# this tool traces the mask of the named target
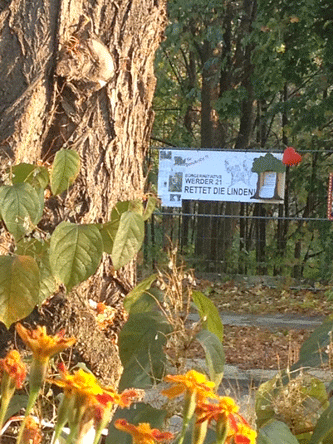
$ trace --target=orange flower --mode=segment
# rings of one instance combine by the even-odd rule
[[[6,373],[9,377],[15,383],[15,387],[18,389],[22,388],[26,375],[26,366],[21,360],[20,353],[16,350],[11,350],[4,359],[0,359],[0,369],[1,373]]]
[[[102,404],[106,404],[110,403],[119,405],[121,408],[130,407],[133,401],[138,399],[141,395],[141,392],[133,389],[129,389],[125,390],[119,395],[112,387],[103,388],[105,389],[102,395],[98,394],[96,397],[98,401]]]
[[[103,395],[103,390],[99,384],[97,378],[93,374],[85,372],[84,370],[80,369],[71,375],[65,368],[59,366],[61,369],[61,378],[48,381],[64,389],[67,394],[71,394],[85,398],[87,402],[94,400],[97,395]]]
[[[206,421],[210,422],[214,419],[217,423],[222,419],[227,419],[231,417],[240,416],[237,413],[239,409],[232,397],[217,397],[218,403],[210,403],[203,401],[199,401],[196,410],[197,419],[197,423],[200,423]]]
[[[26,419],[25,423],[25,427],[23,432],[22,441],[23,444],[40,444],[42,440],[42,436],[41,434],[38,426],[34,419],[30,416],[29,415]]]
[[[207,380],[206,376],[194,370],[190,370],[184,375],[167,375],[164,380],[175,384],[169,388],[161,392],[169,398],[173,398],[178,396],[185,392],[185,393],[190,394],[195,394],[198,400],[203,399],[209,397],[214,397],[216,396],[213,391],[215,387],[215,383],[211,381]]]
[[[137,426],[130,424],[124,419],[118,419],[115,423],[115,427],[120,430],[130,434],[133,439],[133,444],[153,444],[156,442],[161,442],[168,441],[174,438],[173,434],[169,432],[162,432],[157,429],[152,429],[148,423],[141,423]]]
[[[1,393],[0,416],[0,430],[2,427],[9,404],[15,392],[15,389],[21,389],[26,375],[26,368],[24,364],[21,360],[19,353],[15,350],[11,350],[5,358],[0,360],[0,372],[2,373],[1,382]]]
[[[237,426],[236,430],[232,430],[232,431],[228,438],[227,442],[230,442],[230,438],[232,438],[234,444],[256,444],[256,438],[257,434],[255,430],[254,430],[247,424],[239,423]]]
[[[64,330],[58,332],[55,336],[51,336],[47,335],[45,326],[39,326],[34,330],[30,330],[25,328],[22,324],[18,323],[16,326],[16,330],[19,335],[24,343],[32,350],[34,357],[40,361],[48,361],[50,357],[51,357],[67,348],[71,346],[76,342],[76,338],[64,338]]]
[[[249,425],[243,416],[238,413],[239,408],[235,402],[231,397],[218,397],[216,403],[212,402],[210,403],[204,400],[198,402],[196,410],[197,419],[196,424],[210,423],[214,420],[216,423],[216,432],[219,438],[220,436],[222,442],[237,444],[255,444],[256,433]]]
[[[29,397],[25,412],[25,418],[20,427],[16,444],[21,444],[23,437],[25,423],[36,401],[45,378],[47,371],[49,360],[55,354],[62,351],[76,342],[75,338],[64,338],[64,330],[53,336],[47,335],[45,326],[43,327],[39,326],[34,330],[26,329],[22,324],[18,323],[16,326],[16,330],[23,341],[31,350],[33,354],[33,357],[30,370],[29,383]]]

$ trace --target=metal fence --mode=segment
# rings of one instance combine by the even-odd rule
[[[290,191],[284,204],[239,203],[225,202],[183,201],[182,208],[163,208],[155,211],[151,220],[147,225],[144,252],[146,263],[154,266],[165,259],[165,253],[170,243],[177,244],[180,252],[189,266],[194,267],[197,271],[230,275],[235,274],[285,276],[315,280],[329,280],[333,271],[333,222],[327,218],[327,186],[328,174],[326,169],[326,175],[317,175],[301,204],[297,203],[301,200],[297,190]],[[306,177],[293,177],[297,172],[289,171],[288,186],[304,179],[306,185]],[[333,152],[325,153],[325,161],[329,157],[329,166]],[[318,152],[308,151],[311,157],[318,155]],[[313,170],[308,173],[314,178]],[[316,168],[323,168],[318,162]]]

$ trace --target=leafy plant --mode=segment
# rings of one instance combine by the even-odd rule
[[[259,429],[258,438],[258,444],[286,442],[291,443],[313,444],[328,443],[332,442],[333,430],[332,416],[333,412],[332,398],[328,398],[328,392],[323,382],[305,371],[305,369],[320,367],[323,363],[332,365],[333,350],[332,345],[332,329],[333,323],[332,316],[329,316],[312,334],[304,343],[301,348],[298,361],[289,370],[280,372],[271,380],[266,382],[259,387],[256,397],[256,403],[257,425]],[[282,437],[286,441],[281,441]]]
[[[38,225],[43,216],[45,188],[49,187],[54,196],[64,193],[74,182],[80,172],[80,158],[74,150],[61,150],[56,154],[53,164],[50,168],[24,163],[13,166],[9,171],[10,184],[0,186],[0,215],[6,230],[13,236],[15,243],[15,253],[0,257],[0,320],[8,327],[14,322],[25,317],[31,313],[35,306],[40,304],[53,294],[59,284],[63,284],[68,291],[90,277],[97,270],[104,252],[110,254],[116,270],[130,262],[141,248],[144,237],[144,222],[150,217],[157,200],[150,196],[145,207],[141,201],[118,202],[112,210],[109,221],[102,224],[78,224],[64,220],[50,233],[43,232]]]

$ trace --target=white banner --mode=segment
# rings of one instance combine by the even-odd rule
[[[282,153],[268,153],[247,151],[243,152],[238,151],[190,150],[178,150],[164,149],[160,151],[159,162],[158,193],[163,206],[174,207],[181,207],[184,200],[229,201],[238,202],[283,203],[284,197],[285,175],[285,167],[282,163]]]

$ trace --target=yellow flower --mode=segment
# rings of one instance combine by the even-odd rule
[[[119,394],[111,387],[107,387],[103,389],[103,394],[98,394],[96,397],[99,402],[103,405],[111,404],[115,404],[122,408],[129,407],[134,400],[138,400],[142,395],[140,391],[133,389],[128,389]]]
[[[15,392],[15,389],[21,389],[26,376],[26,369],[25,364],[21,361],[20,354],[15,350],[11,350],[5,358],[0,360],[1,384],[1,394],[0,417],[0,430],[2,427],[9,404]]]
[[[16,350],[11,350],[4,359],[0,359],[0,369],[1,373],[6,373],[9,377],[14,383],[16,388],[18,389],[22,388],[26,375],[26,366],[21,360],[20,353]]]
[[[216,396],[213,391],[215,387],[215,383],[211,381],[207,380],[206,376],[194,370],[190,370],[184,375],[168,375],[165,377],[165,381],[173,383],[173,385],[168,389],[162,391],[162,393],[169,398],[173,398],[178,396],[185,392],[185,393],[190,394],[195,394],[198,400]]]
[[[256,431],[251,428],[248,424],[242,423],[238,423],[236,429],[232,430],[232,431],[228,438],[227,442],[230,442],[229,441],[232,436],[233,442],[235,444],[256,444],[256,439],[257,435]]]
[[[162,432],[157,429],[152,429],[148,423],[141,423],[136,426],[128,423],[125,419],[118,419],[115,423],[115,427],[120,430],[125,432],[131,434],[133,440],[133,444],[153,444],[156,442],[161,442],[168,441],[174,438],[173,434],[169,432]]]
[[[23,432],[22,441],[23,444],[40,444],[42,440],[42,434],[41,436],[40,430],[37,424],[34,419],[30,416],[29,415],[26,419],[25,423],[25,427]]]
[[[204,401],[199,401],[196,410],[197,419],[197,423],[200,423],[206,421],[210,422],[214,419],[217,423],[221,420],[225,420],[232,416],[237,415],[239,408],[235,402],[232,397],[217,397],[218,403],[211,403]]]
[[[64,332],[63,330],[52,336],[47,335],[45,326],[39,326],[34,330],[30,330],[24,327],[22,324],[18,323],[16,326],[16,330],[19,335],[24,343],[30,348],[33,353],[34,357],[40,361],[48,361],[50,357],[51,357],[67,348],[71,346],[76,342],[76,338],[64,338]]]
[[[49,359],[57,353],[62,351],[68,347],[72,346],[76,340],[75,338],[64,338],[64,330],[53,336],[47,335],[45,326],[43,327],[39,326],[34,330],[30,330],[24,327],[22,324],[18,323],[16,326],[16,330],[22,340],[31,350],[33,354],[33,357],[30,370],[29,383],[29,397],[25,413],[25,418],[22,422],[18,435],[16,444],[21,444],[23,437],[24,429],[27,418],[31,411],[36,401],[46,375],[49,361]]]
[[[96,377],[92,374],[80,369],[71,375],[64,366],[59,366],[61,378],[57,379],[49,380],[49,382],[55,384],[64,389],[68,396],[70,394],[83,398],[87,401],[91,401],[98,395],[103,394],[103,390],[100,385]]]

